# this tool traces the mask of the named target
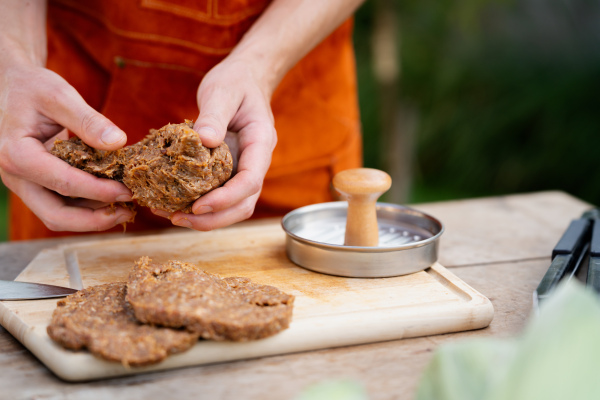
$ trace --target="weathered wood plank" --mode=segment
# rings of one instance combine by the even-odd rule
[[[46,328],[56,304],[56,299],[0,302],[0,322],[54,372],[66,380],[77,381],[125,375],[262,356],[461,331],[486,327],[493,316],[493,308],[489,300],[475,291],[439,264],[418,273],[383,279],[356,279],[320,274],[295,266],[285,255],[285,234],[278,223],[258,226],[239,226],[226,230],[211,232],[188,232],[169,236],[159,235],[66,245],[40,253],[17,278],[22,281],[62,285],[70,285],[64,254],[76,255],[78,271],[83,279],[70,280],[73,287],[82,287],[126,280],[134,261],[145,255],[160,263],[173,259],[194,263],[203,269],[224,276],[244,276],[256,282],[275,286],[295,296],[293,321],[287,330],[264,340],[239,343],[200,341],[184,353],[172,356],[159,364],[141,368],[127,368],[115,363],[104,362],[86,352],[75,354],[55,345],[46,334]]]
[[[536,193],[413,205],[418,209],[427,212],[441,220],[447,229],[441,239],[440,263],[446,267],[537,258],[547,256],[571,220],[576,218],[592,206],[563,192],[538,192]],[[127,237],[140,234],[105,234],[61,239],[54,239],[19,242],[0,243],[0,279],[14,279],[37,254],[40,250],[60,244],[101,239],[111,240],[117,237]],[[273,219],[264,220],[244,222],[244,224],[272,223]],[[182,232],[177,227],[162,232],[167,233]]]
[[[466,265],[533,259],[547,257],[572,219],[575,219],[592,206],[563,192],[541,192],[528,194],[455,201],[416,205],[415,207],[436,217],[444,223],[446,230],[441,239],[440,254],[440,263],[449,268]]]
[[[240,398],[291,398],[308,385],[328,379],[351,378],[363,383],[372,399],[389,399],[413,395],[422,370],[430,359],[432,351],[441,344],[472,337],[508,337],[521,331],[530,312],[532,293],[548,267],[550,251],[571,219],[578,217],[589,205],[562,192],[546,192],[521,195],[416,205],[420,209],[440,218],[448,228],[442,240],[441,263],[455,267],[451,271],[491,300],[495,308],[494,319],[488,328],[478,331],[395,341],[191,368],[88,383],[66,384],[55,377],[10,335],[0,327],[0,387],[13,398],[82,398],[99,399],[114,396],[135,399],[144,399],[149,397]],[[0,277],[7,280],[6,269],[20,271],[41,247],[0,245]],[[11,260],[8,268],[5,260]]]
[[[267,393],[270,398],[292,398],[309,385],[326,380],[350,378],[364,385],[372,399],[389,399],[410,396],[414,391],[422,371],[431,357],[432,351],[441,344],[472,337],[508,337],[520,332],[530,311],[532,294],[548,265],[548,260],[496,264],[493,268],[487,266],[455,267],[454,272],[466,282],[479,290],[491,299],[496,311],[494,319],[488,328],[477,331],[356,346],[175,370],[152,374],[85,383],[69,384],[57,379],[17,342],[6,335],[0,336],[0,364],[2,368],[0,387],[20,397],[52,398],[59,392],[65,397],[99,399],[115,396],[123,398],[142,399],[148,396],[169,398],[175,396],[182,398],[192,397],[200,399],[229,398],[263,399]]]

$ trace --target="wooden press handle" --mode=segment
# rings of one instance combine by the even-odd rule
[[[377,246],[379,241],[376,211],[376,202],[379,197],[391,187],[391,177],[386,173],[380,170],[365,168],[357,168],[343,171],[335,175],[333,181],[333,186],[348,202],[348,211],[345,238],[345,245],[352,246]]]

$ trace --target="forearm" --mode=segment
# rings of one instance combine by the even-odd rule
[[[11,62],[28,63],[40,66],[45,66],[47,51],[46,26],[46,0],[0,0],[0,37],[0,66]]]
[[[231,54],[231,58],[242,60],[255,68],[256,78],[262,82],[269,95],[273,92],[275,88],[286,73],[303,57],[355,11],[364,0],[332,0],[317,2],[313,0],[274,0],[264,13],[246,34]]]

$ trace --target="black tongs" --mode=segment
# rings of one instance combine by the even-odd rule
[[[548,297],[563,279],[571,279],[587,265],[588,269],[587,274],[586,285],[600,294],[600,209],[594,209],[585,212],[580,219],[573,220],[553,250],[551,265],[534,293],[534,304],[535,308]]]

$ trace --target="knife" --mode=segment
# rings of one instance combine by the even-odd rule
[[[540,303],[549,296],[558,284],[560,280],[564,278],[570,279],[576,274],[590,246],[589,242],[589,238],[592,225],[592,221],[585,214],[582,218],[573,220],[555,247],[552,253],[552,261],[550,266],[534,293],[534,308],[537,308]]]
[[[592,237],[590,243],[590,252],[588,268],[587,282],[587,286],[592,288],[598,293],[600,293],[600,219],[596,217],[593,220],[594,225],[592,231]]]
[[[65,297],[78,291],[78,290],[70,288],[45,284],[21,282],[17,281],[8,281],[0,280],[0,300],[25,300],[51,298]]]

